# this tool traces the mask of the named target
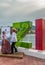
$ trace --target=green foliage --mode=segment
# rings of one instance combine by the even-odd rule
[[[22,22],[22,23],[21,27],[24,28],[28,28],[29,27],[28,22]]]
[[[13,23],[13,28],[15,28],[18,30],[17,34],[18,42],[17,41],[16,46],[21,47],[28,48],[32,48],[32,43],[23,42],[19,42],[21,39],[22,41],[22,39],[26,34],[30,29],[31,31],[32,26],[32,22],[28,21],[24,21],[24,22]]]
[[[27,31],[28,33],[29,28],[31,31],[32,23],[33,22],[27,21],[23,22],[13,23],[13,28],[17,28],[18,31],[17,35],[18,41],[21,40],[25,35]]]
[[[20,28],[20,23],[19,22],[17,23],[13,23],[13,28],[21,29]]]
[[[17,42],[16,45],[18,47],[28,48],[32,48],[32,43],[24,42]]]

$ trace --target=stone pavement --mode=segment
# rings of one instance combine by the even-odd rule
[[[11,58],[7,57],[9,58],[4,57],[0,57],[0,65],[45,65],[45,60],[44,59],[34,58],[36,57],[26,56],[26,55],[22,58],[24,59],[15,58]]]

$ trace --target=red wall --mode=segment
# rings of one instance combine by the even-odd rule
[[[45,50],[45,21],[42,19],[37,19],[36,22],[36,49],[39,50]]]

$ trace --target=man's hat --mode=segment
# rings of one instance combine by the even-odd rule
[[[18,31],[14,28],[12,28],[12,32],[16,32]]]

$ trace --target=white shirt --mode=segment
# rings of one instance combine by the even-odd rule
[[[13,42],[17,42],[17,36],[15,32],[12,32],[12,37],[11,41]]]

